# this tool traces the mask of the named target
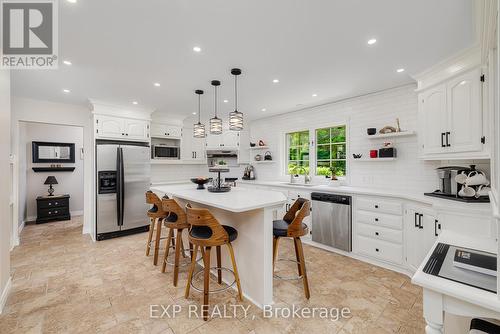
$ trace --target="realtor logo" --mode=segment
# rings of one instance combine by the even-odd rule
[[[2,29],[1,36],[2,37],[1,64],[1,68],[18,69],[46,69],[57,68],[57,0],[0,0],[1,6]]]

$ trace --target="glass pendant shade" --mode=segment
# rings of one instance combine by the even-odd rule
[[[194,124],[193,129],[193,136],[196,138],[205,138],[206,136],[205,125],[199,122],[200,123]]]
[[[210,133],[215,135],[219,135],[222,134],[222,119],[218,118],[219,117],[215,117],[210,119]]]
[[[193,136],[196,138],[205,138],[206,136],[205,125],[201,123],[201,95],[204,93],[203,90],[196,90],[195,92],[198,96],[198,121],[197,123],[193,125]]]
[[[210,129],[210,133],[214,135],[218,135],[222,134],[222,119],[218,118],[217,115],[217,105],[218,107],[217,100],[217,88],[220,84],[220,81],[216,80],[214,80],[210,83],[214,86],[215,105],[214,106],[215,113],[214,117],[210,119],[209,123]]]
[[[243,113],[240,112],[236,110],[229,114],[229,129],[235,131],[239,131],[243,130]]]
[[[229,114],[229,129],[235,131],[239,131],[243,130],[243,113],[239,112],[238,110],[237,77],[241,74],[241,70],[237,68],[233,68],[231,71],[231,74],[234,75],[235,81],[235,110]]]

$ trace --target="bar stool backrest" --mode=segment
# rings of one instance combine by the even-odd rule
[[[208,209],[200,208],[193,208],[186,204],[187,221],[191,228],[204,227],[209,227],[212,233],[208,239],[199,239],[206,246],[220,245],[229,242],[229,237],[226,231],[218,221],[212,214]],[[195,238],[192,239],[196,240]]]
[[[299,234],[303,234],[304,230],[302,226],[302,222],[306,216],[309,216],[310,212],[310,201],[306,199],[302,198],[298,198],[293,204],[289,210],[285,215],[283,219],[289,224],[288,229],[288,236],[294,236]]]
[[[147,211],[147,215],[151,218],[163,218],[167,215],[165,211],[163,211],[161,201],[159,197],[153,192],[149,190],[145,193],[146,199],[146,203],[152,205],[153,205],[153,207]]]
[[[171,223],[179,226],[178,228],[187,228],[188,226],[187,221],[187,217],[185,212],[175,199],[163,198],[161,202],[162,210],[168,214],[166,219],[167,223]],[[186,226],[180,226],[184,224]]]

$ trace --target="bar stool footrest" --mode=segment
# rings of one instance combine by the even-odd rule
[[[210,267],[211,270],[220,270],[228,272],[232,274],[233,276],[233,282],[225,287],[217,289],[211,290],[209,290],[209,293],[219,293],[227,290],[236,284],[236,280],[235,276],[234,271],[228,268],[222,267]],[[201,289],[195,286],[194,283],[195,278],[201,274],[204,273],[204,269],[202,269],[193,274],[193,275],[191,283],[191,287],[195,290],[199,292],[203,293],[203,289]]]
[[[184,267],[190,265],[192,262],[191,258],[191,254],[190,252],[194,250],[188,249],[184,249],[183,251],[189,261],[184,261],[184,262],[179,264],[180,267]],[[176,264],[173,262],[169,262],[167,257],[167,260],[166,258],[165,263],[171,266],[173,266]],[[202,256],[200,254],[200,256],[195,262],[197,263],[201,261],[202,260]],[[170,245],[169,249],[175,250],[175,246],[174,245]],[[171,255],[175,257],[175,253],[173,252],[169,252],[169,258]]]
[[[275,279],[282,280],[299,280],[303,278],[303,275],[283,277],[276,274],[273,274],[273,278]],[[279,258],[275,260],[277,261],[275,262],[280,262],[284,261],[291,262],[298,264],[300,264],[300,262],[294,259],[280,258]]]

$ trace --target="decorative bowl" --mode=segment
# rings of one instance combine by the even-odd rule
[[[205,189],[204,184],[208,183],[210,180],[210,178],[202,177],[196,177],[198,178],[193,178],[189,179],[192,180],[190,181],[198,185],[197,189],[200,190],[201,190]]]
[[[367,134],[370,135],[375,135],[377,131],[376,128],[368,128],[367,130]]]

